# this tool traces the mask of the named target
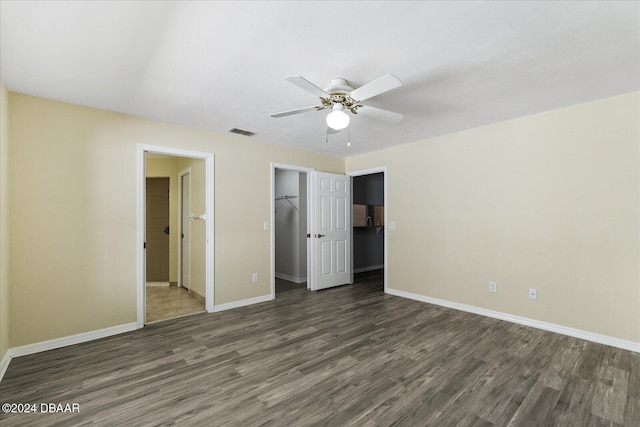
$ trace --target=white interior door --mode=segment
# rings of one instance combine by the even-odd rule
[[[190,289],[190,238],[191,224],[189,218],[191,214],[190,195],[191,197],[190,184],[190,173],[186,173],[181,175],[180,183],[181,187],[181,258],[181,286]]]
[[[319,172],[313,172],[312,196],[314,213],[312,243],[314,251],[313,279],[312,290],[318,290],[351,283],[351,190],[350,177],[342,175]]]

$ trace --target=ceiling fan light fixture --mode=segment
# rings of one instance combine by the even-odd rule
[[[350,121],[350,117],[344,112],[344,108],[342,104],[338,103],[333,105],[332,110],[327,116],[326,119],[327,126],[335,130],[340,130],[344,129],[348,126]]]

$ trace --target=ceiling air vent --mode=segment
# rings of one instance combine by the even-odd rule
[[[229,132],[246,136],[248,136],[250,137],[255,135],[257,133],[249,131],[236,128],[233,128],[229,130]]]

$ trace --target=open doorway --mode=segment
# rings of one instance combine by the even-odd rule
[[[146,245],[145,322],[148,323],[180,317],[205,311],[205,228],[202,221],[194,221],[193,212],[204,212],[205,196],[205,161],[200,159],[145,153],[146,195],[146,214],[145,239]]]
[[[287,165],[272,164],[272,245],[272,269],[273,273],[272,282],[272,299],[281,290],[296,288],[308,288],[309,264],[309,245],[307,236],[310,224],[309,205],[308,195],[311,169]]]
[[[214,273],[213,269],[214,251],[213,196],[214,158],[213,154],[166,147],[138,144],[137,151],[137,316],[138,328],[147,323],[203,311],[214,312]],[[169,245],[168,255],[163,260],[155,261],[146,258],[155,256],[153,250],[149,251],[148,245],[159,230],[147,232],[148,218],[155,216],[153,212],[147,212],[147,178],[163,178],[169,182],[169,217],[168,226],[165,214],[159,215],[158,223],[164,234],[168,233]],[[152,264],[159,264],[166,270],[158,269],[160,276],[149,284],[148,275],[147,265],[148,260]],[[156,309],[168,302],[175,305],[168,308],[169,313],[159,316]],[[194,298],[198,301],[197,309],[188,306]],[[181,297],[162,295],[156,299],[154,294],[181,294]],[[166,255],[165,248],[158,251]],[[187,244],[183,245],[183,239],[187,239]],[[151,221],[151,226],[157,226]],[[168,265],[168,280],[166,273]]]
[[[352,177],[352,186],[353,238],[352,236],[354,282],[374,286],[379,286],[381,290],[386,290],[387,281],[386,262],[387,245],[385,233],[386,229],[386,167],[379,168],[349,173]]]
[[[170,257],[170,177],[154,177],[146,176],[146,246],[147,252],[146,275],[146,286],[156,286],[161,287],[170,286],[170,273],[169,269]]]

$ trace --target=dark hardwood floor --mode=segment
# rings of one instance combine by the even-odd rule
[[[213,314],[201,314],[157,323],[134,332],[14,359],[0,385],[0,401],[15,403],[78,403],[80,413],[0,414],[1,426],[101,425],[114,426],[175,425],[298,426],[302,425],[511,426],[640,426],[640,354],[493,319],[383,294],[380,274],[369,274],[359,277],[356,284],[313,293],[300,286],[278,280],[277,300]]]

